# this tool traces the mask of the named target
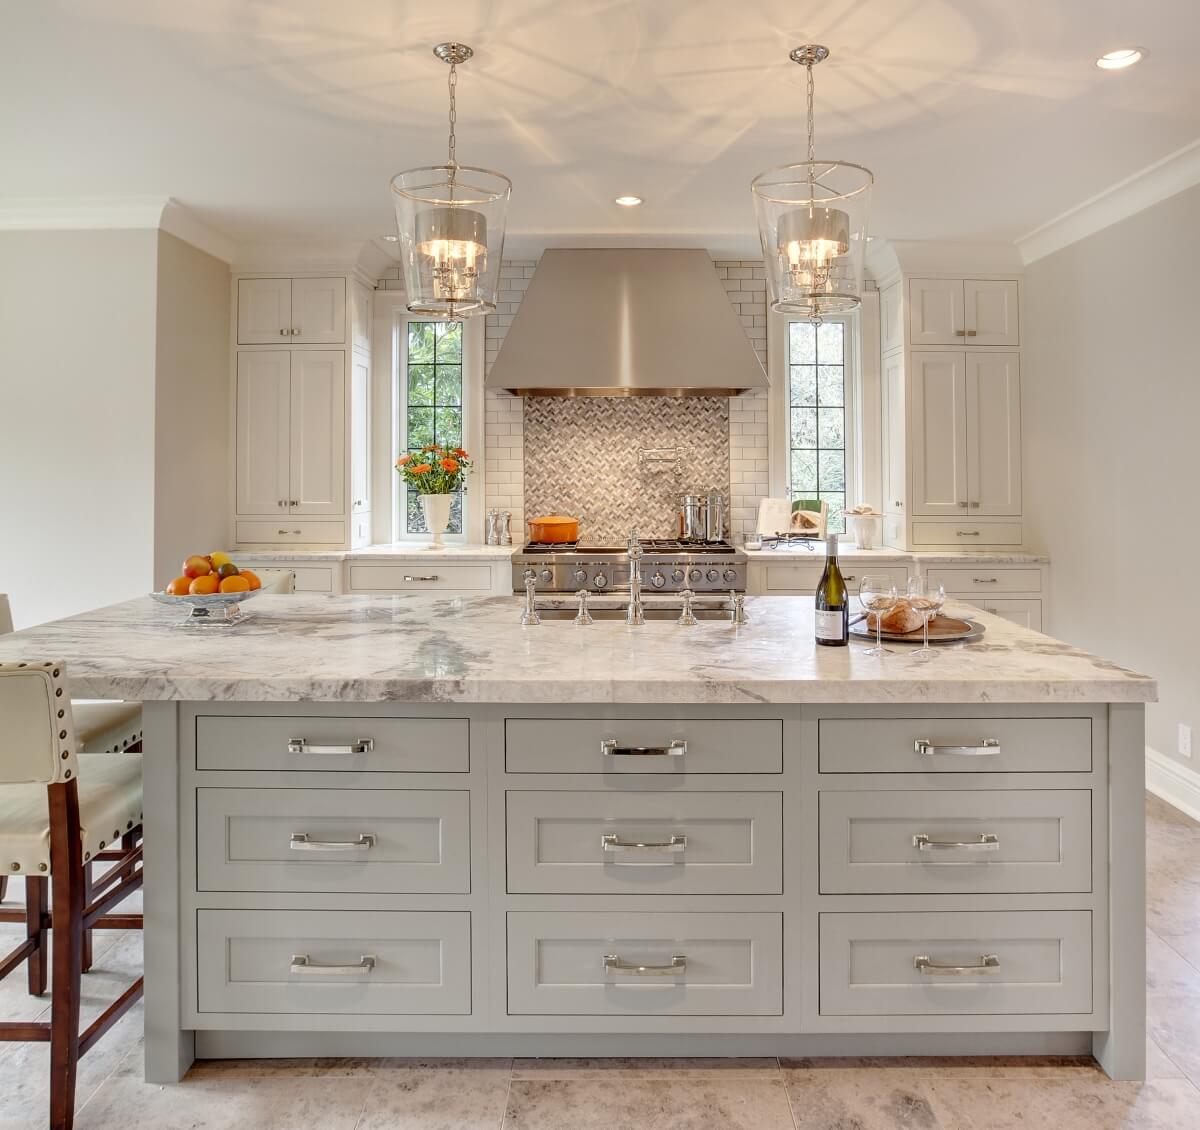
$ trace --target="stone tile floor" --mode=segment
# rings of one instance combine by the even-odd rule
[[[251,1130],[737,1130],[1137,1130],[1200,1130],[1200,826],[1154,798],[1148,798],[1148,1080],[1143,1084],[1111,1082],[1090,1059],[1044,1058],[737,1060],[317,1060],[208,1062],[196,1065],[182,1085],[163,1088],[142,1083],[141,1010],[135,1007],[81,1062],[76,1123],[78,1130],[240,1128]],[[0,1044],[0,1130],[39,1130],[46,1125],[47,1046]],[[85,1023],[138,974],[142,941],[137,933],[113,933],[97,938],[95,971],[85,978]],[[0,1018],[35,1018],[47,1012],[48,1002],[27,997],[22,969],[0,984]]]

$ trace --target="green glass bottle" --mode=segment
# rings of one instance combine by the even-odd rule
[[[838,534],[828,534],[826,539],[827,555],[825,567],[815,592],[815,636],[816,644],[829,647],[845,647],[848,643],[849,609],[850,599],[848,590],[837,560]]]

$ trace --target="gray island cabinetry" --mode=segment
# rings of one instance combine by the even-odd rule
[[[178,1080],[195,1056],[531,1054],[965,1054],[1093,1051],[1114,1078],[1144,1075],[1143,704],[1155,695],[1150,679],[987,615],[985,641],[921,665],[901,655],[815,654],[810,599],[751,598],[747,627],[719,623],[516,627],[519,601],[346,596],[261,598],[255,619],[231,631],[175,631],[170,610],[138,601],[7,637],[0,658],[64,657],[77,695],[138,698],[146,703],[146,1068],[151,1081]]]

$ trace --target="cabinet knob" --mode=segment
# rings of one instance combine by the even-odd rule
[[[978,501],[973,501],[969,504],[971,508],[979,508],[982,504]]]
[[[964,329],[958,329],[954,331],[956,336],[964,337],[967,336],[967,331]]]
[[[300,336],[301,332],[300,328],[292,328],[289,333],[294,336]]]
[[[295,506],[299,505],[298,500],[290,500],[290,504],[291,506]]]
[[[287,336],[290,332],[288,329],[282,328],[278,331],[281,336]]]
[[[977,330],[966,330],[966,336],[971,337],[977,336]]]
[[[969,504],[966,500],[961,500],[956,504],[961,508],[968,508]]]

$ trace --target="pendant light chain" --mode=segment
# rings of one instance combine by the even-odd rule
[[[815,162],[815,140],[814,107],[815,85],[813,71],[814,60],[810,59],[806,64],[807,76],[807,135],[808,143],[807,158],[811,167]]]
[[[449,127],[448,144],[448,159],[447,163],[450,168],[452,178],[458,167],[456,157],[456,104],[457,64],[452,62],[450,66],[448,78],[449,109],[448,118]]]

